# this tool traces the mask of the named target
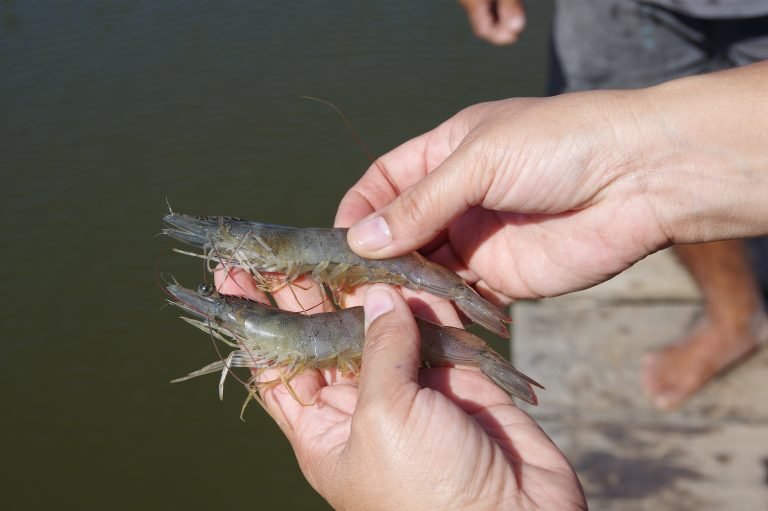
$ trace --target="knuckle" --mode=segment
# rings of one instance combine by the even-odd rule
[[[469,204],[481,203],[485,199],[485,195],[492,189],[495,175],[497,171],[497,164],[493,159],[491,152],[493,149],[487,146],[485,139],[488,135],[489,128],[484,126],[477,129],[474,137],[468,140],[463,147],[463,158],[470,163],[465,166],[465,197]]]
[[[403,336],[403,330],[402,323],[390,315],[386,315],[376,319],[370,326],[368,334],[368,341],[370,345],[369,353],[374,357],[388,346],[387,345]]]
[[[429,192],[418,189],[409,189],[401,195],[395,224],[399,226],[405,233],[420,232],[424,224],[428,219],[433,208],[434,201]]]

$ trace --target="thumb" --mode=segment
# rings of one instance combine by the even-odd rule
[[[500,0],[498,4],[498,12],[499,22],[512,40],[505,42],[510,42],[515,41],[525,27],[526,19],[525,7],[522,0]]]
[[[414,317],[402,296],[389,285],[373,285],[367,290],[364,299],[366,338],[360,375],[358,400],[359,406],[369,405],[374,402],[387,405],[398,399],[408,395],[415,395],[419,388],[418,381],[418,371],[420,363],[420,336]],[[411,387],[412,392],[403,392],[405,387]]]
[[[426,245],[457,217],[470,208],[481,203],[485,194],[483,187],[491,179],[474,179],[475,174],[486,170],[477,164],[488,158],[477,157],[476,144],[463,144],[438,167],[419,181],[405,190],[388,205],[370,215],[349,229],[347,239],[352,250],[362,257],[383,258],[403,255]]]

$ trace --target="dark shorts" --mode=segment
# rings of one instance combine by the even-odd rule
[[[640,88],[682,77],[736,67],[768,59],[768,16],[745,18],[698,18],[645,2],[622,0],[590,0],[586,2],[571,0],[559,0],[557,4],[554,26],[550,68],[549,94],[587,90]],[[764,290],[768,291],[768,237],[748,241],[754,268]]]
[[[648,3],[626,0],[591,0],[587,2],[562,0],[557,3],[554,25],[553,44],[554,49],[553,78],[560,78],[549,85],[551,93],[582,90],[638,88],[653,85],[677,78],[735,67],[768,59],[768,16],[748,18],[721,18],[709,19],[697,18]]]

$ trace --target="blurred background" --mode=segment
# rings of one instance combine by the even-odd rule
[[[230,381],[224,402],[218,401],[215,375],[172,386],[169,381],[215,359],[209,338],[177,320],[178,310],[163,308],[164,296],[157,284],[158,272],[169,272],[190,287],[203,278],[201,264],[170,252],[174,243],[158,236],[167,199],[177,212],[232,216],[298,226],[331,226],[339,199],[370,164],[336,114],[323,105],[299,99],[302,94],[322,97],[342,109],[375,155],[433,127],[465,106],[481,101],[543,94],[552,2],[539,0],[528,5],[528,26],[519,44],[498,49],[473,38],[462,9],[454,1],[434,0],[272,2],[206,1],[18,2],[0,1],[0,156],[4,263],[0,355],[0,394],[3,406],[0,487],[7,508],[127,509],[273,507],[284,509],[328,509],[303,479],[288,444],[265,413],[254,405],[238,420],[243,391]]]

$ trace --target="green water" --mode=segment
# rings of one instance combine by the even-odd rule
[[[243,391],[230,383],[224,402],[218,402],[215,376],[170,386],[169,380],[214,360],[210,340],[177,319],[177,311],[165,307],[155,276],[168,271],[190,286],[200,280],[202,268],[191,259],[170,253],[171,241],[156,237],[167,198],[178,212],[229,215],[293,225],[331,225],[338,200],[369,164],[337,116],[322,105],[297,99],[301,95],[320,96],[342,107],[372,151],[379,154],[428,129],[467,104],[516,95],[543,94],[551,2],[530,3],[529,29],[518,46],[498,49],[473,39],[459,5],[452,1],[162,2],[20,2],[0,1],[0,148],[3,274],[0,388],[3,408],[0,481],[5,509],[231,509],[327,509],[327,505],[303,480],[287,442],[260,408],[250,408],[244,424],[238,418]]]

